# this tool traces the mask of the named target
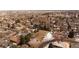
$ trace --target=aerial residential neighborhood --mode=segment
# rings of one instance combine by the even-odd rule
[[[7,11],[0,11],[0,48],[79,48],[79,11],[77,10],[12,10],[14,11],[7,10],[9,11],[5,10]]]

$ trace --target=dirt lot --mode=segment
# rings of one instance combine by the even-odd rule
[[[71,11],[66,10],[68,11],[63,10],[63,11],[61,10],[55,11],[37,10],[36,11],[34,10],[29,11],[31,10],[27,11],[0,11],[0,47],[3,48],[10,48],[8,47],[15,48],[29,48],[38,47],[42,41],[44,37],[46,34],[47,33],[51,31],[54,32],[59,30],[63,32],[65,37],[64,38],[71,38],[73,41],[77,36],[78,38],[79,32],[79,11],[73,10],[75,11],[69,10]],[[70,42],[71,44],[71,48],[76,48],[74,47],[78,48],[79,47],[79,43],[74,43]],[[69,37],[68,37],[69,33],[72,29],[74,33],[74,37],[73,38]],[[32,44],[28,43],[33,39],[36,39],[34,40],[33,40]],[[42,33],[41,31],[42,29]],[[34,42],[34,46],[33,44]]]

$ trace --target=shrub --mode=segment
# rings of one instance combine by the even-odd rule
[[[21,40],[20,44],[25,44],[30,41],[31,33],[30,33],[26,35],[22,35],[20,36]]]

